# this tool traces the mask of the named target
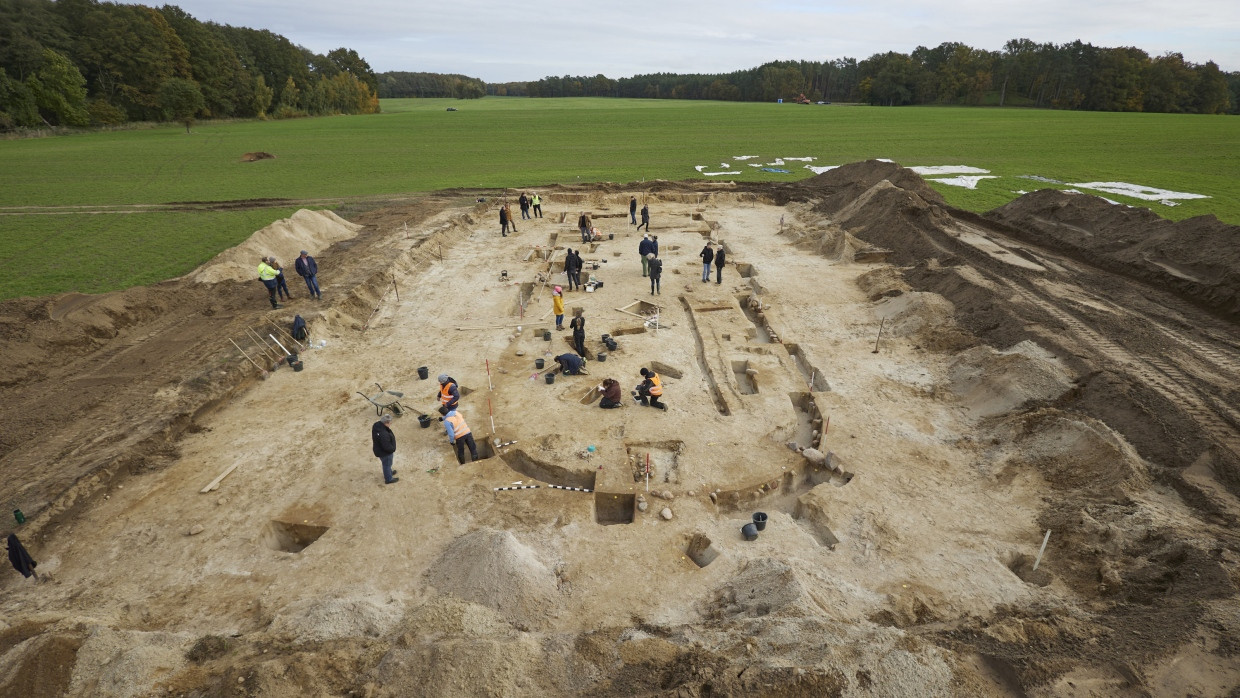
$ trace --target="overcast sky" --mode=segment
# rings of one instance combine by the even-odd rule
[[[889,50],[907,54],[920,45],[933,47],[952,40],[985,50],[998,50],[1013,37],[1060,44],[1078,39],[1102,47],[1135,46],[1154,56],[1175,50],[1195,64],[1213,60],[1225,71],[1240,71],[1240,3],[1235,0],[902,0],[763,0],[634,0],[627,3],[551,0],[537,2],[362,0],[183,0],[174,3],[200,20],[273,31],[319,54],[342,47],[355,49],[376,72],[415,71],[462,74],[491,82],[536,80],[551,75],[596,75],[618,78],[647,73],[724,73],[782,59],[824,60],[848,56],[860,59]]]

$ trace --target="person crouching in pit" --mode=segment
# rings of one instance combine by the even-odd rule
[[[659,401],[663,393],[660,375],[646,368],[642,368],[640,372],[644,381],[632,392],[637,403],[667,411],[667,405]]]

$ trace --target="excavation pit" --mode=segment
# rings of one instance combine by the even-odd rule
[[[629,524],[633,523],[635,517],[636,499],[635,494],[595,492],[595,521],[600,525]]]
[[[264,526],[260,534],[259,543],[272,550],[289,553],[299,553],[319,539],[328,530],[328,526],[321,526],[302,523],[294,523],[277,520],[273,520]]]

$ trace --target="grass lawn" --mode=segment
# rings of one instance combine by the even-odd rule
[[[261,122],[201,123],[188,135],[178,126],[0,142],[0,298],[72,290],[98,292],[181,274],[291,210],[81,214],[65,207],[103,207],[270,198],[341,200],[457,187],[500,188],[576,182],[701,178],[785,182],[813,175],[799,162],[788,161],[789,174],[766,173],[738,162],[741,175],[705,178],[693,168],[702,164],[709,173],[738,154],[759,156],[747,162],[769,162],[778,157],[815,157],[818,166],[882,157],[907,165],[966,165],[988,169],[1000,178],[982,181],[975,190],[935,184],[952,204],[980,212],[1013,199],[1015,191],[1053,186],[1018,177],[1035,175],[1065,182],[1118,181],[1211,196],[1172,207],[1109,194],[1110,199],[1149,207],[1174,220],[1209,213],[1240,224],[1240,118],[1221,116],[1036,111],[1023,109],[889,108],[609,99],[534,99],[493,97],[480,100],[383,100],[383,114]],[[266,150],[277,159],[242,164],[241,154]],[[58,215],[29,215],[29,206],[50,208]]]

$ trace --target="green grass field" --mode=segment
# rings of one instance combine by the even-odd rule
[[[817,166],[882,157],[907,165],[966,165],[988,169],[1000,178],[982,181],[976,190],[934,184],[953,205],[985,211],[1013,199],[1013,192],[1047,186],[1018,176],[1036,175],[1066,182],[1119,181],[1211,196],[1172,208],[1110,194],[1107,198],[1150,207],[1173,220],[1209,213],[1240,224],[1240,121],[1234,117],[953,108],[885,108],[643,100],[491,98],[480,100],[384,100],[382,114],[264,122],[201,123],[188,135],[178,126],[0,142],[0,298],[68,291],[98,292],[161,280],[187,271],[292,209],[198,212],[76,213],[71,207],[122,207],[192,201],[222,201],[269,198],[345,200],[456,187],[498,188],[572,182],[704,179],[693,166],[713,171],[736,155],[757,155],[762,163],[781,157],[815,156]],[[740,165],[741,175],[717,178],[751,181],[791,181],[813,175],[799,162],[787,162],[791,174],[775,174]],[[239,157],[250,150],[274,153],[277,159],[242,164]],[[21,207],[44,207],[38,216]]]

